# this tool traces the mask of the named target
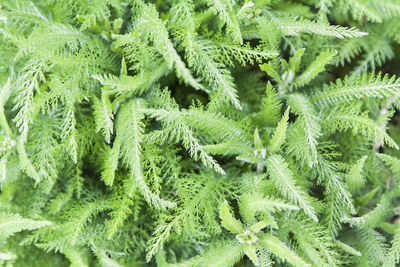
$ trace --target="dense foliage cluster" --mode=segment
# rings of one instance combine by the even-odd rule
[[[400,172],[399,141],[400,79],[394,75],[400,74],[399,46],[400,42],[400,0],[30,0],[1,0],[0,5],[0,265],[6,266],[269,266],[394,266],[400,262]]]

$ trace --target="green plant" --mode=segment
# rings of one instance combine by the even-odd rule
[[[31,0],[2,0],[0,6],[0,264],[6,266],[300,266],[396,266],[400,260],[399,190],[400,162],[398,158],[400,91],[400,78],[396,78],[400,37],[400,2],[396,0],[213,0]]]

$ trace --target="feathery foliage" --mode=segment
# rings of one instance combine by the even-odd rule
[[[399,129],[400,91],[399,52],[400,4],[398,0],[213,0],[2,0],[0,6],[0,266],[7,266],[280,266],[397,266],[400,261],[400,188]]]

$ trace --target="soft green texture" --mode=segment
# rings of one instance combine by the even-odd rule
[[[396,266],[400,259],[399,189],[400,167],[399,150],[400,70],[400,0],[30,0],[1,0],[0,5],[0,266],[68,266],[78,267],[93,266],[310,266]]]

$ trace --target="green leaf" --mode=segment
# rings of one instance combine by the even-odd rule
[[[319,122],[320,120],[316,113],[315,109],[309,99],[302,95],[298,94],[292,94],[287,96],[287,101],[288,105],[290,105],[292,112],[299,116],[298,121],[301,130],[304,131],[307,140],[307,144],[309,151],[310,156],[310,160],[309,165],[311,166],[316,163],[317,159],[317,146],[318,142],[317,140],[321,134],[321,130]]]
[[[101,97],[101,101],[99,100],[95,97],[93,97],[94,107],[94,115],[96,123],[96,132],[101,132],[103,135],[107,143],[110,143],[110,139],[112,134],[113,134],[113,120],[114,116],[113,115],[111,103],[106,95],[103,94]]]
[[[214,248],[198,259],[198,264],[195,265],[194,266],[212,266],[231,267],[240,260],[243,254],[243,247],[236,242],[235,244],[230,243],[224,244],[217,244]],[[193,265],[191,264],[185,266],[193,266]]]
[[[364,156],[356,162],[350,170],[348,174],[347,173],[346,181],[348,188],[353,192],[365,185],[364,175],[362,174],[362,170],[365,162],[368,156]]]
[[[175,207],[176,203],[166,200],[161,199],[160,197],[151,191],[144,177],[141,162],[141,142],[143,142],[144,134],[144,122],[143,124],[144,114],[139,111],[140,100],[135,99],[126,104],[119,114],[116,123],[117,135],[121,136],[121,140],[122,144],[121,149],[122,158],[124,163],[130,170],[130,174],[126,186],[128,196],[132,197],[136,189],[137,188],[147,202],[154,207],[158,209],[163,209]]]
[[[294,75],[296,73],[299,71],[299,70],[302,58],[304,53],[306,49],[304,48],[296,51],[292,57],[290,58],[289,63],[289,70],[292,70]]]
[[[335,50],[327,50],[322,52],[321,52],[311,64],[303,71],[301,75],[296,78],[293,83],[294,86],[299,87],[303,86],[307,84],[316,77],[320,73],[325,70],[325,66],[330,62],[337,53],[337,51]]]
[[[227,201],[225,201],[221,204],[219,213],[220,215],[221,221],[221,225],[228,230],[234,234],[239,234],[243,232],[243,227],[241,223],[241,222],[234,218],[233,214],[231,212],[230,207]]]
[[[319,221],[316,216],[314,207],[312,205],[310,197],[298,186],[297,186],[292,173],[287,164],[282,156],[274,154],[267,158],[266,163],[267,171],[272,181],[277,188],[284,197],[294,204],[299,206],[303,211],[315,221]]]
[[[370,200],[371,200],[373,196],[377,193],[380,188],[381,187],[377,187],[375,188],[366,194],[362,196],[356,198],[356,201],[358,205],[363,206],[367,205],[369,201]]]
[[[89,256],[87,252],[87,251],[80,249],[80,250],[70,247],[66,248],[64,248],[62,252],[71,263],[70,267],[89,267]]]
[[[281,19],[280,18],[272,20],[273,22],[281,31],[285,35],[293,36],[297,36],[301,33],[310,33],[323,36],[335,37],[340,39],[345,38],[359,37],[367,35],[369,33],[362,32],[355,28],[350,28],[337,25],[332,25],[322,22],[316,21],[312,21],[305,19],[290,18],[288,19],[285,18]]]
[[[386,154],[377,154],[378,158],[379,158],[383,161],[388,165],[390,169],[395,175],[400,176],[400,159],[397,158]]]
[[[104,162],[103,169],[101,174],[101,178],[107,186],[112,186],[114,181],[115,176],[115,172],[118,166],[118,162],[120,154],[121,144],[121,139],[118,135],[113,143],[113,147],[107,151],[106,157]]]
[[[51,224],[51,221],[40,221],[24,218],[17,214],[8,213],[4,212],[0,212],[0,229],[2,229],[0,232],[0,241],[3,242],[9,237],[15,233],[20,232],[24,230],[33,230],[38,229]]]
[[[312,266],[306,262],[301,258],[281,241],[277,238],[275,236],[269,235],[264,235],[264,236],[260,238],[260,244],[266,249],[278,257],[282,260],[294,265],[295,266],[305,267]]]
[[[334,83],[324,86],[322,90],[318,90],[317,93],[310,100],[315,103],[322,106],[344,103],[349,103],[355,100],[369,97],[372,98],[396,97],[400,95],[400,79],[398,79],[394,76],[384,75],[382,78],[382,74],[364,74],[353,77],[354,76],[346,76],[343,80],[339,79]]]
[[[288,123],[290,106],[288,107],[283,115],[281,120],[276,128],[269,145],[268,150],[269,153],[274,153],[279,151],[285,140],[286,136],[286,131]]]
[[[253,264],[257,266],[259,265],[259,261],[257,255],[257,250],[256,246],[252,245],[245,244],[244,246],[243,244],[243,250],[244,252],[249,258],[253,263]]]
[[[245,220],[249,222],[253,220],[255,213],[263,213],[267,214],[271,212],[286,210],[298,210],[299,207],[289,204],[282,200],[264,196],[256,193],[257,194],[246,194],[241,197],[239,205],[240,207],[240,212],[242,216]]]

